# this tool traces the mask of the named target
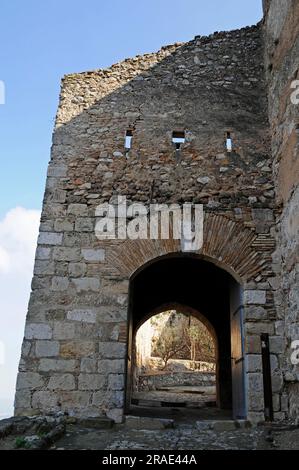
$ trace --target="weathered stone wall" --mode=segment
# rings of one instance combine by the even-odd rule
[[[121,194],[139,202],[203,202],[205,212],[204,245],[200,253],[222,265],[239,279],[245,290],[247,374],[249,415],[256,419],[263,419],[263,397],[260,350],[260,332],[270,333],[274,368],[275,411],[281,416],[281,379],[276,353],[280,348],[281,335],[273,325],[277,319],[273,299],[275,279],[271,258],[274,246],[273,229],[276,215],[271,166],[272,161],[268,123],[262,28],[259,26],[197,38],[188,43],[164,47],[158,52],[126,60],[108,69],[66,76],[63,81],[45,193],[31,293],[18,380],[15,406],[17,414],[32,414],[61,409],[77,415],[107,415],[119,421],[123,414],[128,290],[130,275],[145,262],[160,255],[181,249],[177,241],[99,241],[95,235],[95,208],[101,202],[112,201]],[[171,141],[172,131],[185,131],[186,143],[177,152]],[[133,132],[132,149],[125,153],[124,138],[128,128]],[[226,132],[232,133],[233,151],[228,153],[225,146]]]
[[[299,78],[299,2],[291,0],[268,0],[265,4],[265,14],[266,59],[269,87],[269,115],[272,139],[273,173],[276,190],[277,203],[281,208],[276,237],[278,249],[274,256],[275,261],[281,268],[281,276],[275,287],[276,291],[275,299],[280,315],[276,325],[276,330],[281,336],[281,354],[279,360],[279,365],[284,371],[285,392],[283,396],[284,406],[289,412],[290,417],[295,417],[299,415],[299,377],[298,366],[291,364],[291,342],[299,339],[298,313],[299,297],[299,154],[298,136],[299,132],[299,104],[292,103],[291,96],[296,90],[292,87],[292,83]]]

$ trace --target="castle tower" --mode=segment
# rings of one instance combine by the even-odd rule
[[[263,24],[236,31],[216,33],[208,37],[198,37],[187,43],[168,46],[155,53],[128,59],[105,70],[68,75],[63,80],[48,172],[32,286],[17,384],[15,411],[17,415],[29,415],[62,410],[76,416],[107,416],[119,423],[130,406],[131,360],[132,339],[138,324],[164,304],[188,306],[206,318],[215,331],[218,344],[217,401],[220,408],[230,408],[234,417],[262,420],[274,411],[274,417],[282,418],[288,410],[282,407],[284,384],[280,367],[285,338],[279,327],[281,320],[276,301],[279,263],[272,258],[276,251],[276,221],[279,214],[275,198],[272,168],[271,138],[268,117]],[[97,207],[105,202],[116,203],[118,196],[125,196],[127,200],[144,204],[202,204],[204,209],[203,244],[199,250],[186,250],[180,240],[100,239],[96,236]],[[270,402],[264,387],[269,387],[269,377],[263,368],[262,349],[265,338],[269,341],[272,370],[272,394]]]

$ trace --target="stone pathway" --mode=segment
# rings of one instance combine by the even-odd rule
[[[55,450],[73,450],[77,449],[104,450],[228,450],[299,449],[299,428],[295,426],[275,426],[246,427],[250,425],[245,422],[235,422],[231,420],[210,420],[186,423],[175,422],[171,420],[130,416],[125,424],[112,426],[111,422],[98,423],[89,419],[79,422],[72,422],[72,418],[65,420],[64,425],[60,419],[52,424],[57,435],[57,440],[51,444],[50,449]],[[24,425],[24,433],[20,434],[23,424],[21,420],[15,427],[17,433],[7,434],[3,433],[0,442],[0,450],[8,450],[16,448],[16,443],[26,436],[27,442],[34,443],[40,434],[41,425],[45,427],[46,422],[41,422],[29,427]],[[61,433],[60,426],[64,426],[65,432]],[[40,432],[36,435],[38,428]],[[98,426],[103,426],[100,430]]]
[[[103,430],[82,429],[75,426],[68,427],[66,435],[56,443],[53,449],[86,449],[125,450],[127,449],[142,450],[235,450],[242,449],[247,450],[266,449],[270,448],[270,444],[265,440],[265,433],[263,429],[250,429],[226,431],[200,430],[191,425],[182,425],[174,429],[165,429],[161,430],[151,429],[129,429],[125,426],[119,429]]]

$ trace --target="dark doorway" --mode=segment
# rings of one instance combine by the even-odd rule
[[[244,369],[243,336],[242,326],[243,320],[242,291],[240,286],[230,274],[213,263],[192,255],[181,254],[159,258],[143,267],[133,275],[130,282],[128,352],[126,382],[126,413],[131,409],[133,340],[135,333],[140,325],[156,311],[161,311],[162,306],[181,305],[200,313],[214,329],[216,335],[218,347],[217,356],[217,405],[220,410],[231,410],[230,414],[237,418],[246,418],[246,412],[244,386]]]

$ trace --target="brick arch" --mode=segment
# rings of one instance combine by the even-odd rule
[[[254,230],[249,229],[241,222],[237,222],[225,216],[210,213],[206,213],[204,217],[204,231],[202,248],[192,254],[212,262],[230,273],[240,282],[247,282],[263,272],[269,266],[270,254],[275,245],[274,239],[267,234],[256,234]],[[117,273],[126,278],[130,278],[147,264],[161,257],[182,254],[180,240],[126,240],[118,245],[114,245],[107,253],[107,262]]]

